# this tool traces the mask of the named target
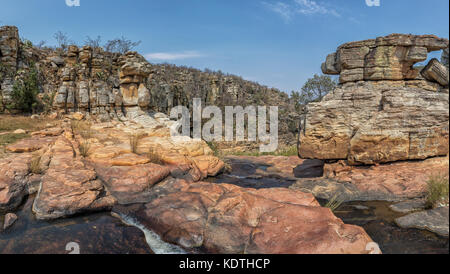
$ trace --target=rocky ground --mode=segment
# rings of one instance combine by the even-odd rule
[[[327,206],[329,201],[336,198],[339,203],[334,210],[335,215],[342,219],[346,223],[357,225],[363,227],[373,240],[377,242],[384,253],[448,253],[448,204],[439,206],[434,209],[429,209],[424,198],[427,194],[427,181],[432,174],[448,174],[448,156],[435,158],[420,162],[414,161],[399,162],[391,164],[368,167],[356,166],[346,166],[343,162],[331,164],[318,160],[299,159],[298,157],[268,156],[253,157],[249,156],[234,156],[226,158],[232,168],[232,172],[208,180],[217,183],[227,183],[243,187],[269,190],[275,187],[280,187],[299,190],[305,193],[311,193],[323,206]]]
[[[296,157],[272,156],[232,156],[225,158],[231,171],[223,173],[225,163],[214,156],[206,143],[185,138],[170,139],[167,129],[168,120],[162,115],[140,122],[114,122],[90,124],[86,121],[77,121],[84,115],[71,115],[58,121],[57,126],[30,133],[31,137],[6,146],[8,153],[0,161],[0,203],[4,228],[0,235],[0,245],[3,253],[51,253],[62,248],[52,244],[46,249],[37,243],[50,241],[45,235],[53,229],[52,222],[76,222],[68,226],[69,232],[54,232],[62,239],[77,238],[77,231],[85,226],[99,229],[98,236],[106,253],[113,252],[122,253],[127,246],[131,253],[152,252],[130,247],[134,241],[145,242],[143,236],[130,230],[130,238],[125,239],[121,250],[118,242],[113,249],[108,243],[109,235],[126,228],[118,225],[106,215],[91,219],[98,212],[108,213],[145,231],[153,233],[162,241],[179,247],[182,252],[207,253],[367,253],[366,245],[374,240],[365,231],[367,223],[346,224],[323,203],[338,194],[343,202],[383,200],[390,201],[416,201],[410,199],[423,197],[427,174],[448,168],[448,157],[436,158],[421,162],[405,162],[368,168],[346,166],[342,163],[326,164],[320,160],[307,160]],[[393,210],[405,213],[395,220],[399,227],[425,229],[448,238],[448,208],[426,211],[414,204],[392,205]],[[22,243],[4,245],[1,240],[15,239],[14,235],[21,235],[42,248],[34,250],[30,246],[21,250]],[[132,136],[140,136],[134,148],[130,141]],[[444,240],[440,239],[429,243],[440,246]],[[100,249],[88,248],[86,252],[99,253]],[[87,216],[82,222],[79,216]]]
[[[0,205],[2,212],[13,213],[29,195],[36,195],[32,207],[35,219],[47,221],[73,217],[94,212],[115,212],[114,216],[133,219],[158,235],[166,242],[177,245],[189,252],[230,253],[366,253],[366,245],[372,241],[361,227],[345,224],[327,208],[321,207],[312,194],[286,188],[256,189],[202,181],[223,171],[225,163],[211,154],[211,149],[202,141],[195,141],[189,138],[170,138],[167,126],[169,122],[163,115],[140,122],[119,122],[97,123],[88,127],[86,121],[76,121],[84,116],[76,114],[61,120],[59,127],[52,127],[31,133],[32,137],[23,139],[6,147],[8,153],[0,162]],[[14,230],[15,225],[5,216],[8,226],[5,231]],[[129,139],[139,135],[137,143],[133,146]]]

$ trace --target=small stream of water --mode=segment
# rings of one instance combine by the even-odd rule
[[[31,208],[35,197],[30,195],[16,212],[18,219],[13,226],[5,231],[0,231],[0,254],[67,254],[66,245],[73,242],[80,246],[80,254],[186,254],[184,250],[176,246],[166,243],[155,233],[147,229],[133,219],[126,216],[120,216],[122,221],[108,213],[99,213],[80,215],[69,218],[52,221],[40,221],[35,218]],[[342,204],[334,213],[346,223],[361,226],[380,247],[384,254],[449,254],[449,239],[442,237],[430,232],[416,229],[404,229],[397,226],[394,220],[406,214],[396,213],[388,207],[393,203],[378,201],[370,202],[353,202]],[[208,182],[234,184],[242,187],[261,188],[288,187],[294,182],[272,177],[259,177],[243,174],[242,169],[238,174],[224,174],[214,178],[209,178]],[[0,224],[3,224],[4,216],[0,214]],[[327,201],[319,200],[320,204],[325,205]]]
[[[119,219],[113,217],[108,213],[98,213],[75,216],[67,219],[61,219],[53,221],[40,221],[35,218],[31,210],[34,196],[30,196],[19,209],[14,212],[19,217],[13,226],[5,231],[0,231],[0,254],[68,254],[70,250],[66,250],[68,243],[76,243],[79,247],[81,254],[149,254],[154,253],[147,244],[144,234],[140,229],[123,224]],[[0,224],[3,224],[4,216],[0,215]]]

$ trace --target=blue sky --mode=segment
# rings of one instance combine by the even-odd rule
[[[55,44],[53,34],[59,30],[67,33],[71,39],[79,43],[83,42],[87,36],[95,37],[100,34],[104,41],[123,35],[132,40],[142,40],[137,50],[153,63],[171,63],[190,66],[201,69],[207,68],[239,75],[247,79],[286,91],[299,90],[307,78],[320,71],[320,63],[342,43],[367,39],[394,33],[433,34],[449,38],[449,0],[380,0],[380,7],[368,7],[365,0],[220,0],[80,0],[80,7],[68,7],[65,0],[1,0],[0,11],[0,25],[15,25],[19,27],[21,36],[35,42],[46,40],[49,45]]]

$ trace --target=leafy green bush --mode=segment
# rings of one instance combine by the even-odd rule
[[[26,72],[25,73],[24,77],[20,80],[15,81],[12,92],[11,97],[11,103],[7,105],[7,109],[12,110],[18,110],[25,113],[30,113],[35,112],[39,109],[40,105],[39,101],[37,97],[39,90],[38,72],[32,65],[32,69]]]

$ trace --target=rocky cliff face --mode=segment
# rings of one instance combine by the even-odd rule
[[[299,153],[302,158],[315,158],[327,160],[343,159],[354,165],[383,163],[404,160],[424,159],[435,156],[447,155],[449,150],[449,113],[448,68],[435,59],[431,60],[427,66],[421,71],[413,67],[415,63],[426,60],[428,52],[448,48],[448,40],[429,35],[423,36],[395,34],[365,41],[348,43],[339,47],[336,53],[329,55],[322,67],[324,74],[340,74],[340,85],[320,102],[309,104],[300,137]]]
[[[39,96],[41,98],[45,95],[54,99],[51,107],[55,111],[67,113],[80,112],[102,121],[108,121],[112,119],[131,119],[153,112],[162,112],[169,114],[171,108],[180,105],[191,106],[194,98],[202,98],[204,105],[216,105],[220,107],[238,105],[277,105],[285,118],[280,124],[280,134],[286,136],[284,140],[293,140],[298,118],[294,110],[289,104],[289,96],[285,93],[244,80],[237,76],[223,74],[219,72],[203,71],[184,67],[151,64],[136,52],[129,52],[123,55],[104,51],[100,48],[70,46],[65,51],[61,49],[37,48],[21,42],[17,27],[5,26],[0,28],[0,113],[6,111],[6,106],[11,103],[11,93],[15,82],[20,79],[20,72],[27,71],[34,65],[39,73],[41,92]]]

